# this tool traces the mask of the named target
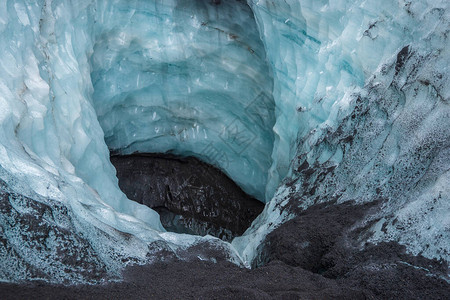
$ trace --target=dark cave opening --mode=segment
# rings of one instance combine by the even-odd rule
[[[173,232],[191,234],[204,236],[208,234],[230,242],[235,236],[242,235],[252,222],[263,210],[264,204],[243,192],[241,188],[220,170],[194,157],[182,157],[169,154],[133,154],[131,155],[112,155],[110,159],[117,171],[119,186],[128,198],[151,208],[160,214],[162,224],[166,230]]]

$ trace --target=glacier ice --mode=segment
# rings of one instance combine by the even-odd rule
[[[273,78],[266,61],[265,52],[257,27],[249,7],[244,3],[229,1],[216,5],[209,1],[177,1],[163,4],[146,1],[119,1],[100,11],[94,31],[94,42],[91,58],[91,77],[94,89],[93,103],[105,135],[106,143],[112,151],[122,154],[138,152],[157,153],[169,152],[180,155],[193,155],[217,165],[238,183],[245,191],[265,202],[265,189],[273,144],[274,104],[272,97]]]
[[[82,257],[114,273],[127,263],[147,263],[158,248],[179,253],[190,246],[205,241],[228,251],[230,261],[250,265],[264,236],[276,226],[291,217],[283,208],[293,197],[304,208],[320,202],[384,201],[382,209],[365,221],[368,242],[395,241],[404,244],[411,253],[450,261],[450,130],[449,51],[450,5],[447,0],[395,1],[259,0],[237,1],[194,1],[6,0],[0,2],[0,174],[3,205],[0,218],[0,237],[5,247],[0,248],[2,279],[42,278],[58,281],[65,280],[57,254],[75,244],[88,246]],[[243,237],[236,238],[231,245],[209,237],[198,237],[165,232],[155,211],[127,199],[118,187],[115,171],[109,161],[109,147],[118,153],[171,151],[183,155],[194,155],[218,165],[248,192],[267,202],[265,210]],[[33,214],[44,221],[40,226],[54,227],[44,239],[50,246],[47,250],[29,242],[36,237],[16,220],[32,218]],[[239,132],[246,127],[243,141],[230,134]],[[47,275],[26,272],[31,266]],[[71,280],[88,280],[78,269],[80,276]],[[19,264],[6,264],[20,257]],[[60,239],[60,232],[66,233],[67,239]]]
[[[281,208],[293,197],[300,207],[306,208],[317,203],[355,201],[359,203],[381,200],[384,204],[381,211],[365,221],[370,242],[395,241],[407,246],[408,251],[428,257],[448,260],[450,256],[450,195],[449,150],[450,142],[449,71],[450,59],[448,34],[450,29],[449,1],[328,1],[288,0],[273,6],[269,0],[249,1],[257,21],[274,74],[274,98],[276,105],[275,140],[271,172],[285,179],[270,204],[244,236],[235,239],[233,243],[247,261],[251,261],[257,253],[257,248],[267,232],[291,217]]]

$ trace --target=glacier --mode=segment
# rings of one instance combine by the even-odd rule
[[[250,267],[267,233],[293,217],[287,207],[292,204],[305,209],[317,203],[382,202],[382,208],[362,222],[361,244],[394,241],[406,246],[411,254],[450,261],[450,125],[449,54],[450,4],[446,0],[399,1],[255,0],[242,1],[46,0],[5,0],[0,3],[0,187],[2,197],[0,211],[0,280],[42,279],[55,282],[95,282],[104,273],[118,275],[123,267],[130,264],[144,264],[159,259],[162,251],[170,252],[182,259],[190,257],[188,249],[199,245],[221,250],[231,262]],[[109,160],[110,151],[122,154],[137,152],[164,152],[197,157],[219,167],[248,193],[267,203],[265,209],[243,236],[235,238],[231,244],[209,236],[204,237],[166,232],[156,212],[129,199],[120,191],[114,169]],[[215,257],[200,251],[197,258],[214,261]],[[90,263],[80,266],[75,263],[80,260]]]

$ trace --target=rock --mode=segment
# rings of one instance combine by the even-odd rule
[[[131,199],[154,209],[160,213],[163,226],[170,231],[202,235],[210,234],[230,241],[234,236],[241,235],[249,227],[256,216],[263,210],[264,204],[246,194],[230,179],[218,169],[193,157],[180,157],[164,154],[136,154],[123,156],[117,155],[111,156],[111,161],[116,168],[120,188]]]

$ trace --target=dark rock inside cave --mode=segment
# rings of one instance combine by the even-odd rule
[[[264,208],[264,204],[243,192],[231,179],[218,169],[193,157],[181,157],[165,154],[136,154],[132,155],[111,155],[111,162],[115,166],[121,190],[131,199],[145,205],[157,211],[160,215],[163,226],[169,231],[199,235],[203,236],[207,234],[229,241],[236,236],[242,235]]]

